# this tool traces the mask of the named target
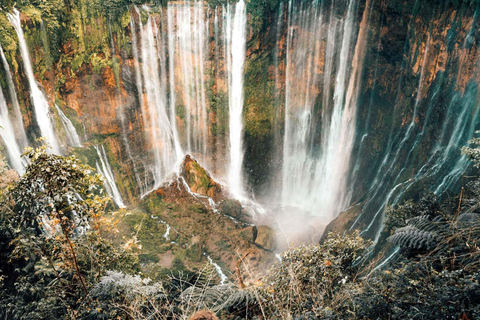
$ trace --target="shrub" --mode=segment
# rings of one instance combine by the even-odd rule
[[[356,273],[360,263],[359,259],[369,244],[369,242],[360,237],[358,232],[343,236],[330,233],[324,244],[304,246],[288,251],[282,256],[282,261],[274,265],[266,277],[263,293],[264,301],[267,305],[269,317],[288,317],[288,315],[301,315],[309,312],[317,316],[324,315],[333,301],[336,292],[342,290],[347,283],[354,283],[356,279]]]

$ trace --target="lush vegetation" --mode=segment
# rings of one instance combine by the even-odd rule
[[[379,261],[367,263],[370,244],[355,233],[343,236],[330,234],[323,244],[298,247],[284,253],[282,257],[261,279],[251,274],[246,285],[243,274],[249,274],[248,265],[239,266],[237,283],[220,284],[213,266],[208,265],[195,273],[185,272],[184,266],[172,265],[173,273],[160,272],[153,282],[140,272],[139,243],[135,237],[115,244],[108,235],[114,231],[118,222],[107,197],[103,196],[100,180],[89,166],[83,165],[75,158],[48,154],[44,146],[36,149],[29,148],[24,155],[30,163],[25,174],[7,184],[9,175],[2,164],[0,223],[0,317],[12,319],[185,319],[201,309],[208,309],[224,318],[289,319],[432,319],[449,318],[474,319],[480,317],[480,215],[478,211],[480,200],[480,179],[474,175],[464,184],[458,198],[443,202],[430,193],[417,202],[407,201],[400,206],[388,208],[385,228],[391,235],[389,239],[399,253],[382,268],[372,269]],[[480,167],[479,138],[463,149],[476,168]]]
[[[245,318],[270,319],[432,319],[449,318],[474,319],[480,317],[480,249],[479,178],[473,178],[465,184],[459,197],[453,201],[439,201],[434,195],[428,195],[418,202],[408,201],[398,207],[389,209],[386,227],[391,233],[390,242],[397,246],[400,254],[381,270],[371,270],[375,264],[365,262],[370,244],[355,233],[343,236],[330,234],[323,244],[298,247],[284,253],[281,261],[275,264],[261,279],[249,276],[256,281],[221,284],[213,267],[208,265],[194,274],[182,272],[182,268],[174,266],[176,273],[163,273],[153,281],[144,276],[140,271],[136,238],[115,245],[107,235],[114,231],[116,223],[107,198],[102,195],[99,177],[92,174],[92,169],[74,158],[47,154],[46,147],[27,150],[25,157],[30,161],[26,173],[6,186],[6,168],[2,165],[0,225],[0,317],[13,319],[185,319],[201,309],[208,309],[225,319]],[[465,148],[464,152],[472,159],[474,166],[480,167],[478,148]],[[250,273],[246,264],[237,275]],[[480,144],[479,139],[473,139],[472,144]]]

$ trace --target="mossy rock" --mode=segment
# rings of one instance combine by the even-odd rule
[[[193,204],[189,206],[189,211],[197,213],[204,214],[208,212],[208,211],[203,204]]]
[[[188,155],[184,159],[182,166],[182,170],[181,174],[189,186],[192,191],[198,194],[216,199],[221,191],[221,187],[213,180],[209,174],[198,162]]]

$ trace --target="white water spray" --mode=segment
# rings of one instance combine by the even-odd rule
[[[15,170],[20,174],[23,174],[26,166],[26,161],[21,157],[22,153],[20,147],[17,142],[15,138],[15,133],[14,128],[10,119],[7,102],[6,101],[1,88],[0,89],[0,136],[4,143],[9,157],[10,163]]]
[[[20,12],[14,8],[13,14],[7,12],[7,17],[14,28],[19,39],[19,44],[26,74],[28,79],[30,90],[30,94],[36,118],[37,123],[40,129],[42,136],[46,138],[46,140],[52,149],[53,153],[57,154],[61,153],[51,118],[49,105],[47,99],[38,86],[34,74],[27,46],[21,24],[20,17]]]
[[[70,120],[59,107],[55,104],[55,106],[60,117],[60,119],[67,135],[68,143],[73,147],[82,147],[82,144],[79,136],[75,128]]]
[[[350,54],[354,45],[356,0],[350,0],[346,9],[345,18],[338,20],[333,6],[329,15],[321,3],[310,5],[289,3],[286,64],[285,129],[283,152],[282,202],[284,206],[294,207],[329,220],[337,215],[349,203],[349,196],[346,185],[350,168],[350,158],[354,140],[357,100],[363,63],[369,8],[367,4],[352,58]],[[324,78],[320,79],[316,70],[321,48],[319,41],[323,39],[326,43],[324,73]],[[319,125],[314,117],[314,103],[319,91],[323,93],[322,117]],[[320,126],[322,130],[320,151],[316,149],[312,140],[316,126]],[[333,85],[329,80],[336,70],[333,98],[330,93]],[[320,35],[319,39],[312,39],[311,34]],[[338,59],[333,58],[338,54]]]
[[[123,200],[114,180],[114,176],[109,163],[103,144],[101,147],[95,146],[95,147],[101,165],[100,166],[97,161],[97,170],[102,176],[104,181],[104,185],[108,193],[114,201],[118,207],[123,208],[125,207]]]
[[[227,63],[228,67],[229,81],[229,114],[230,160],[228,174],[228,182],[231,193],[238,198],[244,198],[243,165],[244,150],[243,149],[243,114],[244,94],[243,89],[246,42],[246,10],[244,1],[240,0],[236,5],[234,14],[229,10],[227,13],[227,43],[226,47],[229,63]]]
[[[21,148],[25,148],[28,144],[28,141],[26,135],[22,116],[18,100],[17,92],[16,91],[11,72],[10,68],[2,47],[0,43],[0,58],[4,67],[10,98],[11,104],[12,104],[14,120],[12,122],[16,135],[18,141]]]

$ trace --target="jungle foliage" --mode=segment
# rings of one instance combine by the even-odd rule
[[[387,229],[391,234],[390,241],[399,247],[399,255],[381,270],[372,270],[375,265],[366,262],[371,244],[356,233],[343,235],[330,234],[323,244],[297,247],[285,252],[282,257],[263,277],[239,287],[233,281],[222,285],[213,266],[209,265],[195,273],[180,272],[165,274],[152,281],[140,272],[138,253],[134,246],[113,244],[106,236],[116,224],[106,216],[115,216],[92,169],[75,158],[48,154],[46,147],[28,149],[25,155],[29,163],[25,174],[7,187],[1,178],[0,235],[0,318],[16,319],[185,319],[201,309],[209,309],[223,319],[251,318],[256,319],[427,319],[453,318],[472,319],[480,317],[480,247],[479,180],[475,175],[465,184],[459,198],[445,202],[430,194],[417,202],[409,201],[387,211]],[[473,147],[463,149],[477,167],[480,162],[474,140]],[[2,166],[3,177],[6,169]]]

